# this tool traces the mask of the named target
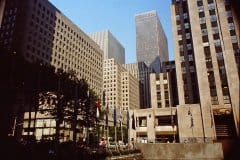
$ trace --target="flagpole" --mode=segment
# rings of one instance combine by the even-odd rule
[[[129,120],[130,122],[129,110],[127,110],[127,126],[128,138],[127,136],[128,140],[128,149],[130,149],[130,128],[129,125],[130,127],[130,123]]]
[[[109,110],[108,105],[107,103],[106,112],[106,130],[107,134],[106,132],[107,143],[107,147],[109,147],[109,137],[108,139],[109,135],[109,129],[108,122],[108,118]]]
[[[115,141],[116,151],[117,149],[117,138],[116,125],[115,127]]]
[[[122,126],[123,124],[121,119],[121,140],[123,143],[123,130]]]
[[[116,151],[117,149],[117,126],[116,128],[117,124],[117,119],[116,110],[116,106],[114,106],[114,122],[115,136],[115,141]]]
[[[109,137],[108,139],[109,135],[109,127],[107,125],[107,149],[109,146]]]
[[[120,107],[120,114],[121,118],[120,121],[120,125],[121,129],[120,127],[121,131],[121,140],[123,143],[123,131],[122,124],[123,126],[122,119],[123,119],[122,116],[122,111]]]
[[[99,129],[100,115],[100,111],[101,105],[99,99],[98,100],[97,105],[96,110],[97,108],[96,113],[96,118],[97,132],[97,139],[99,143]]]

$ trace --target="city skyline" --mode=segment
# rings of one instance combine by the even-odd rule
[[[148,11],[152,10],[156,10],[161,22],[168,41],[169,61],[174,59],[172,36],[170,9],[171,1],[169,0],[165,1],[160,5],[159,1],[155,0],[149,0],[139,1],[135,0],[131,1],[124,0],[124,1],[115,0],[105,1],[107,2],[101,1],[94,0],[88,1],[79,0],[81,1],[72,0],[67,3],[63,1],[55,0],[49,0],[52,4],[56,6],[62,13],[68,17],[79,27],[88,34],[106,29],[109,29],[112,34],[118,39],[125,49],[125,59],[126,63],[136,63],[136,34],[135,23],[134,19],[137,14]]]
[[[239,156],[240,144],[240,91],[240,24],[238,12],[234,6],[233,0],[171,0],[171,17],[173,40],[175,60],[168,59],[166,37],[161,27],[161,13],[157,11],[155,6],[150,9],[141,11],[145,6],[140,7],[136,4],[144,4],[145,0],[138,3],[134,0],[127,2],[116,0],[100,3],[93,0],[89,3],[80,2],[82,7],[72,8],[73,15],[80,15],[89,20],[89,23],[80,24],[63,10],[48,0],[0,0],[0,49],[1,53],[0,64],[1,77],[0,82],[1,111],[0,116],[2,122],[0,138],[7,142],[3,157],[10,159],[56,159],[109,159],[133,158],[142,159],[229,159],[233,160]],[[136,36],[132,36],[128,22],[132,21],[131,12],[135,18],[134,29]],[[126,51],[126,65],[125,62],[125,49],[129,47],[134,50],[134,45],[137,49],[130,54]],[[121,36],[131,42],[135,39],[136,44],[122,42]],[[69,0],[69,4],[76,5],[73,0]],[[147,8],[153,5],[155,1],[149,0],[151,4]],[[110,29],[114,23],[116,31]],[[79,11],[87,11],[85,15]],[[65,8],[71,8],[65,3]],[[156,2],[156,6],[162,3]]]

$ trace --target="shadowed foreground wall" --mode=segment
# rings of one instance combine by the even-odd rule
[[[135,145],[139,150],[140,148],[144,158],[145,159],[165,159],[171,160],[182,159],[180,160],[189,159],[195,159],[202,160],[206,159],[209,160],[209,159],[214,160],[223,160],[223,155],[222,144],[220,143],[204,143],[206,144],[200,143],[196,143],[188,144],[178,143],[172,144],[174,143],[166,144],[149,144],[139,143]]]

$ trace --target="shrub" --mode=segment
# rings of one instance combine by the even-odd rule
[[[120,156],[120,152],[118,151],[112,151],[112,155],[115,156]]]

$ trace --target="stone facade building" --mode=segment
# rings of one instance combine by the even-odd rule
[[[187,108],[194,109],[201,116],[197,118],[192,115],[194,127],[199,127],[199,138],[202,137],[202,141],[208,142],[216,139],[229,138],[239,135],[239,89],[239,30],[239,21],[231,5],[230,1],[226,0],[199,0],[195,1],[187,0],[173,0],[171,5],[173,31],[177,78],[179,98],[179,117],[184,116],[181,114],[188,114],[188,112],[180,112],[184,107]],[[184,136],[191,137],[191,130],[190,132]],[[198,104],[200,105],[197,107],[193,107]]]
[[[119,119],[120,112],[125,120],[127,120],[126,114],[128,110],[130,109],[134,109],[139,108],[139,91],[138,80],[125,69],[122,65],[118,63],[113,58],[111,59],[106,59],[104,60],[103,75],[103,89],[105,93],[106,105],[108,105],[109,111],[109,120],[112,121],[112,117],[114,109],[115,107],[118,116],[116,117]]]
[[[0,35],[0,46],[8,50],[17,54],[21,54],[28,62],[38,62],[44,65],[53,66],[56,70],[59,68],[66,72],[70,71],[74,71],[79,79],[86,79],[91,88],[93,88],[100,95],[102,92],[102,73],[103,53],[99,46],[77,26],[48,1],[46,0],[24,0],[20,1],[16,0],[1,1],[1,10],[0,17],[2,17]]]
[[[151,72],[151,69],[143,62],[137,62],[135,63],[125,64],[123,65],[134,77],[138,79],[139,83],[139,84],[140,108],[150,108],[151,105],[150,92],[149,76]]]

